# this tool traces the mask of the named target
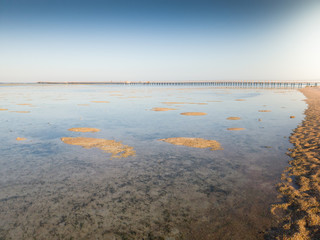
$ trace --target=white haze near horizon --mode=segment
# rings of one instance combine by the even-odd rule
[[[230,33],[226,32],[220,36],[204,31],[192,34],[182,31],[178,33],[168,32],[163,36],[159,33],[146,34],[138,29],[126,32],[119,32],[111,37],[105,34],[98,35],[93,31],[86,34],[79,29],[71,33],[60,31],[49,31],[9,30],[0,37],[0,82],[72,81],[173,81],[196,80],[320,80],[320,6],[299,12],[295,15],[289,16],[275,26],[261,26],[261,29],[248,30],[247,32],[238,31]]]

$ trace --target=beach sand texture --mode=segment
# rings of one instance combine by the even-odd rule
[[[271,232],[271,239],[320,239],[320,153],[319,149],[320,129],[320,88],[311,87],[300,90],[307,98],[308,107],[305,112],[306,117],[302,123],[295,129],[290,138],[290,142],[294,145],[289,154],[292,158],[290,165],[287,170],[283,173],[282,178],[283,182],[278,185],[278,190],[284,202],[273,205],[272,212],[278,215],[279,212],[284,215],[282,219],[279,227]]]

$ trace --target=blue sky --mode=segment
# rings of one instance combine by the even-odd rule
[[[0,82],[72,81],[151,81],[156,80],[171,81],[194,80],[320,80],[320,1],[271,0],[225,1],[155,0],[143,1],[57,0],[0,0]]]

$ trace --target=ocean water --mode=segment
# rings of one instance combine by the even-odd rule
[[[205,87],[185,87],[81,85],[6,85],[0,86],[0,109],[7,109],[0,112],[0,152],[0,239],[199,239],[263,239],[264,232],[275,223],[269,206],[277,201],[276,185],[290,160],[286,153],[291,146],[288,139],[292,131],[303,119],[306,106],[303,95],[295,89],[236,89]],[[77,136],[110,139],[134,147],[137,156],[125,158],[114,158],[97,148],[89,149],[63,143],[60,138]],[[193,137],[216,140],[221,143],[224,150],[213,151],[169,144],[158,140],[171,137]],[[67,131],[75,127],[91,127],[101,129],[96,133],[84,133]],[[183,116],[182,112],[206,112],[206,116]],[[171,107],[177,110],[162,112],[151,111],[155,107]],[[228,128],[245,128],[241,131],[229,131]],[[240,120],[227,120],[228,117],[240,117]],[[24,137],[25,141],[17,141],[16,137]],[[109,103],[96,103],[91,101],[109,101]],[[166,102],[181,102],[169,106]],[[271,110],[262,113],[258,110]]]

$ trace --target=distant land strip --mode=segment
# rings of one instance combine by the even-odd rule
[[[173,82],[159,81],[118,81],[96,82],[81,82],[73,81],[71,82],[36,82],[39,84],[74,84],[85,85],[89,84],[116,85],[176,85],[180,86],[185,85],[205,85],[209,86],[240,87],[295,87],[316,86],[320,86],[320,81],[178,81]]]

